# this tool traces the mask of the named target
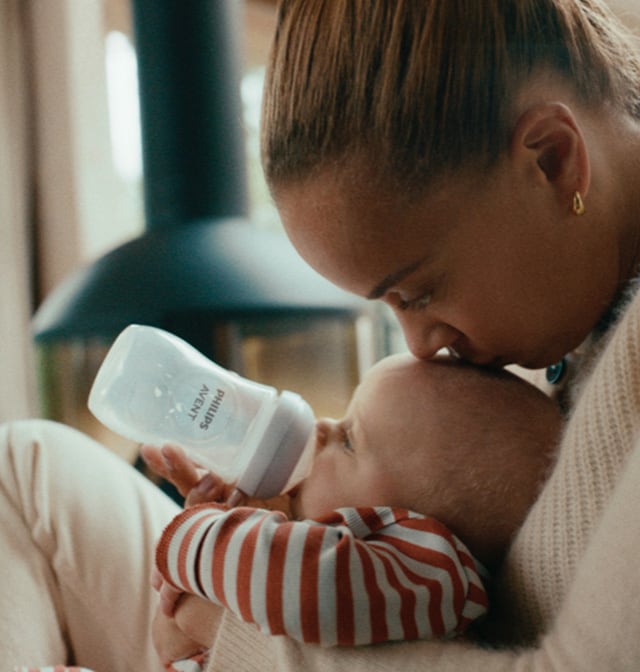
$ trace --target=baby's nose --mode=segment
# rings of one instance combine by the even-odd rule
[[[332,430],[336,422],[329,418],[320,418],[316,420],[315,432],[316,440],[316,451],[323,449],[329,442]]]

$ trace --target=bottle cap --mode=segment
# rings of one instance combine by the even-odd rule
[[[282,493],[289,484],[293,488],[292,474],[299,480],[305,477],[311,461],[309,457],[311,445],[310,439],[315,427],[315,417],[308,403],[295,393],[284,390],[274,401],[271,414],[261,422],[262,427],[256,427],[255,435],[258,443],[251,459],[236,485],[237,489],[250,496],[262,499],[268,499]]]

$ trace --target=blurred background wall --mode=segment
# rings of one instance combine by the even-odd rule
[[[143,226],[142,172],[139,128],[137,118],[136,65],[129,0],[2,0],[0,7],[0,139],[3,149],[0,160],[0,269],[2,281],[0,285],[0,421],[41,414],[30,325],[31,317],[44,298],[70,273],[141,233]],[[251,219],[258,226],[267,228],[280,226],[261,177],[257,148],[258,118],[263,68],[274,24],[274,0],[237,0],[241,3],[242,95],[246,133]],[[640,0],[610,0],[611,7],[640,34]],[[402,338],[392,326],[385,332],[385,350],[402,349]]]

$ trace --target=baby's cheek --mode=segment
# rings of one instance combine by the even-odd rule
[[[297,497],[297,507],[300,513],[306,518],[314,518],[326,513],[334,508],[334,503],[333,488],[327,476],[326,470],[314,468],[309,476],[302,485],[302,487]]]

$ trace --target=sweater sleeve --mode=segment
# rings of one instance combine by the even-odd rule
[[[298,641],[326,646],[364,644],[393,640],[450,637],[462,632],[469,623],[486,612],[487,600],[476,563],[464,545],[439,521],[410,512],[382,507],[367,509],[341,509],[318,521],[291,522],[282,513],[246,508],[226,510],[206,505],[185,510],[169,525],[158,545],[157,564],[164,577],[176,587],[225,606],[244,621],[254,623],[266,634],[285,635]]]

